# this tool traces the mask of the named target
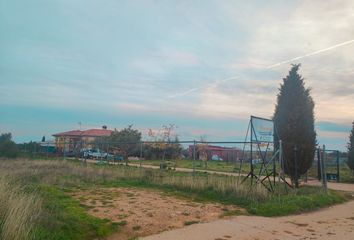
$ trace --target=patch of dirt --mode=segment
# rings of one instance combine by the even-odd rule
[[[224,236],[232,236],[231,240],[253,240],[257,239],[262,240],[273,240],[277,239],[282,240],[313,240],[317,239],[326,240],[354,240],[354,223],[352,219],[354,219],[354,201],[350,201],[345,203],[321,209],[317,211],[294,215],[270,218],[255,216],[239,216],[225,220],[218,220],[200,225],[195,225],[188,228],[178,229],[143,238],[145,240],[197,240],[201,239],[206,240],[211,240],[220,239],[226,240]]]
[[[108,239],[128,239],[133,237],[150,235],[169,230],[201,222],[208,222],[229,215],[229,212],[246,213],[245,210],[235,206],[227,206],[219,204],[209,203],[199,203],[176,197],[167,195],[159,191],[153,190],[146,190],[130,188],[101,188],[88,190],[72,192],[70,195],[79,200],[79,202],[87,207],[89,214],[102,219],[109,219],[121,226],[119,233],[112,236]]]

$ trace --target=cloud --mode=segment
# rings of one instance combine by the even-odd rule
[[[210,119],[246,119],[252,114],[268,117],[272,115],[278,87],[293,61],[302,63],[301,71],[316,103],[316,120],[344,124],[354,120],[354,109],[350,105],[354,100],[353,38],[354,2],[349,0],[332,0],[324,2],[310,1],[273,1],[265,3],[261,1],[245,3],[234,1],[227,2],[211,1],[207,3],[191,2],[178,2],[174,3],[147,1],[142,3],[133,1],[126,2],[108,1],[103,5],[99,2],[61,1],[54,4],[42,3],[40,8],[31,2],[25,7],[15,0],[2,5],[1,10],[0,33],[6,33],[0,40],[0,106],[25,106],[29,108],[36,106],[53,109],[64,108],[106,112],[110,114],[133,116],[136,112],[162,114],[162,118],[183,116],[189,119],[197,118]]]

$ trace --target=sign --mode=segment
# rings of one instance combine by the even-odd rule
[[[251,116],[252,138],[252,142],[257,142],[261,143],[264,142],[268,142],[272,143],[274,140],[274,124],[272,120]]]

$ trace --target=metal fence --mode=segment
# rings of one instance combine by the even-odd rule
[[[262,175],[262,164],[269,164],[269,161],[275,161],[277,169],[277,174],[279,174],[280,168],[279,158],[273,159],[274,151],[274,147],[272,143],[262,144],[256,143],[232,141],[197,141],[193,140],[187,141],[167,141],[163,142],[153,141],[127,142],[101,141],[79,141],[45,142],[38,143],[32,142],[21,145],[20,150],[24,153],[34,157],[51,157],[104,160],[126,163],[151,164],[166,168],[184,167],[188,168],[221,171],[226,172],[241,172],[246,174],[253,168],[256,174]],[[341,169],[346,168],[346,155],[336,150],[321,150],[317,149],[313,163],[311,167],[303,177],[313,179],[321,179],[321,170],[318,157],[323,155],[327,180],[340,181],[341,175]]]
[[[325,176],[329,181],[337,181],[337,182],[341,181],[341,175],[349,170],[346,164],[347,157],[346,153],[341,152],[337,150],[324,150],[320,148],[317,148],[315,154],[314,160],[312,165],[308,172],[307,176],[311,179],[317,179],[320,181]],[[321,174],[321,159],[322,157],[324,162],[323,167],[323,171],[325,171],[325,175],[323,177]]]

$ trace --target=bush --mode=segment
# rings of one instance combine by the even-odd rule
[[[12,141],[12,137],[11,133],[0,134],[0,157],[14,158],[17,157],[18,153],[18,149],[16,144]]]

